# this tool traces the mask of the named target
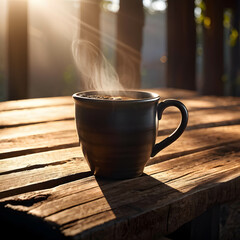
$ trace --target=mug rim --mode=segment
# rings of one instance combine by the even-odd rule
[[[97,94],[102,93],[106,94],[107,91],[89,90],[85,91],[81,91],[73,94],[72,97],[76,100],[90,101],[97,102],[114,102],[116,103],[123,102],[127,103],[131,102],[145,102],[158,101],[160,98],[160,96],[156,93],[148,91],[130,90],[110,91],[114,93],[115,92],[118,94],[122,92],[123,93],[129,93],[136,94],[149,95],[149,97],[141,98],[137,99],[119,100],[108,99],[94,98],[90,98],[86,96],[78,96],[81,94]]]

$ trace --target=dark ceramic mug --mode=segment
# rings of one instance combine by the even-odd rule
[[[120,179],[136,177],[141,175],[149,158],[154,156],[160,151],[178,139],[185,129],[188,121],[188,113],[186,107],[180,101],[174,100],[165,100],[159,103],[160,96],[154,93],[138,91],[124,91],[117,94],[133,98],[130,100],[116,100],[91,98],[87,96],[105,93],[97,91],[85,91],[73,95],[75,103],[75,114],[77,129],[79,140],[82,146],[83,152],[92,172],[97,176],[116,179]],[[179,126],[171,135],[159,143],[155,144],[158,128],[158,120],[160,120],[165,109],[171,106],[175,106],[180,110],[182,118]]]

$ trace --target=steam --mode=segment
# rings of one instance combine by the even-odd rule
[[[74,59],[78,69],[81,74],[81,80],[85,90],[92,90],[103,91],[111,95],[113,92],[125,90],[119,81],[118,75],[113,67],[98,48],[90,42],[85,40],[74,40],[72,44],[72,50]]]

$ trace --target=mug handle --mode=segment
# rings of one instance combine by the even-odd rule
[[[178,108],[180,110],[181,114],[182,117],[181,122],[176,130],[169,136],[165,139],[161,141],[161,142],[154,145],[151,155],[151,157],[153,157],[160,151],[168,146],[172,143],[179,138],[184,131],[187,125],[188,121],[188,113],[187,109],[184,104],[177,100],[172,99],[168,99],[159,103],[157,107],[158,120],[160,120],[162,117],[163,112],[167,107],[174,106]]]

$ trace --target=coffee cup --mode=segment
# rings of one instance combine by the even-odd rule
[[[93,174],[97,176],[112,179],[124,179],[136,177],[142,175],[145,166],[148,160],[180,137],[187,125],[188,119],[188,113],[184,104],[177,100],[171,99],[160,101],[160,96],[155,93],[140,91],[126,91],[112,92],[108,94],[102,91],[86,91],[73,94],[75,105],[75,117],[77,130],[80,143],[86,160]],[[155,143],[158,131],[158,126],[164,110],[172,105],[181,111],[181,122],[175,131],[165,139],[158,143]]]

